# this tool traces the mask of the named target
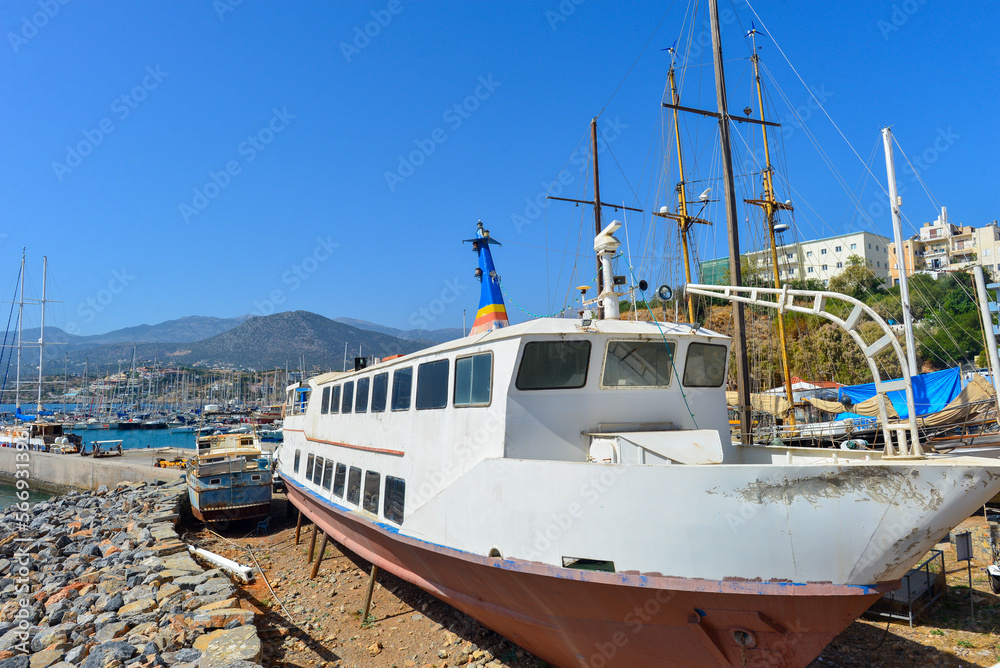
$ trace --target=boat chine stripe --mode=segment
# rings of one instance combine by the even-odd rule
[[[284,431],[302,433],[307,441],[332,445],[358,450],[394,455],[399,456],[404,456],[405,452],[396,450],[386,449],[350,444],[339,442],[316,438],[309,435],[303,430],[286,428]]]

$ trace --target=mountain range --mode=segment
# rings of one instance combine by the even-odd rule
[[[161,366],[190,366],[258,369],[299,368],[302,356],[308,369],[341,369],[345,363],[345,343],[347,364],[357,355],[382,357],[410,352],[462,336],[460,329],[418,330],[400,330],[350,318],[330,319],[305,310],[261,316],[243,316],[227,319],[202,316],[190,316],[157,324],[129,327],[98,335],[76,336],[55,327],[45,328],[45,357],[47,370],[53,373],[64,364],[73,371],[82,369],[86,361],[91,368],[129,366],[134,354],[137,365],[147,365],[157,360]],[[32,344],[23,354],[22,368],[37,367],[37,349],[34,345],[41,332],[35,328],[21,332],[21,340]],[[17,332],[6,332],[7,345],[16,341]],[[13,348],[4,348],[11,362],[14,357]]]

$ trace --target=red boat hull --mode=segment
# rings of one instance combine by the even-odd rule
[[[398,535],[391,526],[375,523],[358,514],[336,507],[289,480],[288,499],[330,537],[367,560],[416,585],[466,613],[537,656],[560,668],[619,666],[687,666],[701,668],[713,666],[806,666],[824,647],[886,591],[896,588],[897,582],[868,587],[818,584],[699,580],[638,574],[596,572],[559,568],[534,562],[483,557]]]

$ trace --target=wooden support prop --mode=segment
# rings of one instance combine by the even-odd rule
[[[318,573],[321,562],[324,556],[328,540],[328,536],[325,530],[322,534],[322,538],[319,551],[317,555],[310,574],[310,579],[315,579]]]
[[[295,536],[295,543],[296,547],[299,544],[301,527],[302,525],[302,514],[299,510],[297,520]]]
[[[365,603],[361,620],[362,625],[366,624],[368,619],[373,595],[374,587],[378,572],[378,566],[373,564],[372,567],[365,600]]]
[[[314,555],[315,546],[316,542],[317,530],[317,525],[313,524],[311,537],[307,561],[312,562]]]

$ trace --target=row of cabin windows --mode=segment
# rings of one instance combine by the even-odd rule
[[[583,340],[529,342],[525,346],[515,384],[519,390],[537,390],[582,388],[586,385],[590,363],[591,342]],[[669,385],[675,364],[674,355],[676,344],[653,341],[613,340],[608,342],[601,386],[606,388],[651,387],[663,387]],[[720,387],[726,379],[727,351],[724,345],[692,343],[688,346],[682,382],[685,387]]]
[[[592,342],[585,340],[561,340],[557,341],[533,341],[525,344],[515,383],[518,390],[577,389],[587,384]],[[607,388],[648,388],[669,386],[674,368],[676,344],[672,342],[624,340],[610,340],[607,345],[605,361],[600,385]],[[413,366],[393,370],[391,396],[388,391],[389,371],[334,386],[323,387],[320,413],[348,413],[385,412],[388,397],[390,409],[394,411],[410,410],[413,393]],[[452,402],[455,407],[485,406],[491,403],[493,354],[483,353],[456,359],[452,390]],[[727,351],[724,345],[692,343],[687,348],[682,384],[687,387],[720,387],[726,379]],[[448,405],[450,360],[442,359],[417,365],[416,397],[414,403],[417,410],[440,409]]]
[[[391,392],[389,392],[389,371],[322,388],[321,414],[384,412],[388,408],[394,411],[408,411],[413,403],[417,410],[438,409],[447,407],[450,370],[450,360],[444,359],[424,363],[417,366],[416,396],[413,398],[413,366],[393,370]],[[492,353],[483,353],[455,359],[452,399],[454,407],[488,406],[491,400],[492,374]]]
[[[356,506],[360,505],[366,511],[378,516],[381,485],[381,475],[377,472],[368,470],[364,474],[364,484],[362,488],[362,469],[353,466],[349,467],[343,463],[336,463],[331,459],[308,453],[305,471],[306,480],[342,499],[346,497],[346,501]],[[404,517],[405,480],[391,476],[386,476],[384,494],[382,498],[382,514],[389,521],[402,525]],[[295,450],[293,469],[298,474],[301,458],[301,450]]]

